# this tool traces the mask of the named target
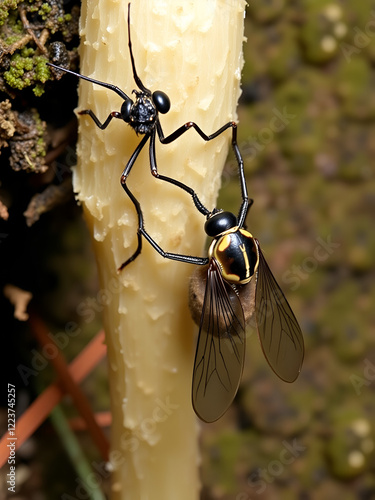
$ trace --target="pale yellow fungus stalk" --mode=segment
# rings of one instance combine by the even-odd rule
[[[112,499],[149,500],[190,500],[199,498],[199,458],[197,442],[198,426],[191,404],[191,384],[196,329],[188,311],[188,282],[194,266],[164,259],[144,240],[141,255],[118,275],[116,270],[136,249],[137,219],[135,209],[120,185],[120,175],[141,137],[122,121],[114,119],[105,131],[99,129],[88,116],[79,116],[79,160],[74,175],[74,187],[82,204],[93,239],[100,279],[99,307],[104,303],[103,318],[108,348],[109,377],[113,420],[111,434],[110,464],[113,470]],[[166,91],[171,100],[171,112],[160,117],[166,136],[187,121],[195,121],[208,135],[230,120],[235,120],[242,64],[244,0],[133,0],[131,7],[131,34],[135,61],[139,76],[147,88]],[[197,211],[189,195],[178,188],[156,179],[150,173],[147,145],[130,173],[128,185],[142,205],[147,230],[163,249],[170,252],[204,256],[204,216]],[[126,0],[91,0],[83,2],[81,24],[81,73],[118,86],[129,95],[136,86],[132,74],[128,49]],[[214,207],[231,136],[231,131],[206,144],[193,129],[170,145],[162,145],[157,141],[158,172],[180,180],[195,189],[203,202],[210,210]],[[81,80],[80,85],[79,110],[91,108],[103,122],[112,110],[120,111],[122,100],[115,93]]]

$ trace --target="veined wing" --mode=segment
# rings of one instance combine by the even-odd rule
[[[239,299],[232,287],[223,280],[218,263],[213,257],[209,263],[205,293],[196,352],[193,372],[192,393],[192,399],[194,410],[201,419],[207,422],[212,422],[220,418],[228,408],[236,395],[242,374],[245,351],[245,323],[242,307]]]
[[[296,318],[289,305],[282,291],[276,281],[260,249],[258,240],[254,239],[258,247],[259,261],[257,273],[257,278],[255,298],[255,303],[256,317],[258,333],[263,352],[269,364],[276,374],[283,380],[287,382],[293,382],[298,376],[300,372],[304,356],[304,343],[302,333]]]

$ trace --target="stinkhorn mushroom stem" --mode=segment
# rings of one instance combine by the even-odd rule
[[[119,183],[121,173],[141,139],[123,120],[113,120],[105,130],[99,129],[88,115],[79,117],[78,164],[74,172],[74,185],[92,235],[101,285],[95,306],[102,311],[107,343],[112,420],[110,462],[113,473],[111,498],[117,500],[193,500],[199,497],[199,457],[197,440],[198,426],[191,404],[191,382],[196,330],[188,309],[188,280],[194,268],[189,264],[164,259],[144,240],[141,255],[118,275],[116,270],[135,250],[137,243],[137,217],[134,207]],[[166,136],[188,121],[195,121],[206,134],[211,134],[229,121],[235,121],[242,65],[244,0],[134,0],[131,4],[131,37],[137,72],[144,85],[153,91],[162,89],[171,99],[171,110],[159,118]],[[151,176],[147,144],[132,167],[127,183],[141,205],[147,231],[165,251],[204,257],[204,218],[185,191]],[[127,0],[91,0],[82,2],[81,33],[81,74],[119,86],[129,97],[136,86],[133,78],[128,47],[127,22]],[[221,174],[230,145],[231,129],[207,143],[192,128],[169,145],[156,144],[156,154],[159,173],[179,180],[194,189],[205,206],[212,210],[219,190]],[[102,122],[113,111],[120,111],[122,100],[116,93],[88,82],[80,81],[79,110],[92,109]]]

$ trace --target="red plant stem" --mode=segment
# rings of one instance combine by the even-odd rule
[[[59,383],[55,382],[45,389],[43,393],[35,400],[16,422],[16,428],[17,448],[21,446],[35,431],[45,420],[53,409],[65,395],[65,392]],[[105,336],[104,331],[100,331],[91,341],[76,357],[70,364],[68,368],[70,376],[75,383],[81,382],[95,367],[106,354],[106,347],[104,343]],[[9,455],[9,449],[7,446],[9,443],[7,431],[0,440],[0,468],[6,463]]]
[[[79,385],[75,383],[69,371],[68,365],[61,351],[58,349],[51,336],[48,336],[49,331],[45,324],[42,320],[33,310],[30,314],[29,324],[34,335],[42,347],[53,344],[56,348],[56,356],[53,356],[50,360],[59,377],[59,381],[66,392],[70,394],[77,409],[86,422],[87,428],[90,433],[102,456],[106,460],[108,460],[109,444],[105,434],[96,421],[89,402],[86,396],[81,389]]]

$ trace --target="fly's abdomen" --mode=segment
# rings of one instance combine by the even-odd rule
[[[239,229],[235,227],[213,240],[209,250],[209,256],[215,258],[220,266],[222,273],[224,279],[231,283],[244,284],[248,283],[256,270],[258,263],[258,256],[257,247],[251,234],[243,229]]]

